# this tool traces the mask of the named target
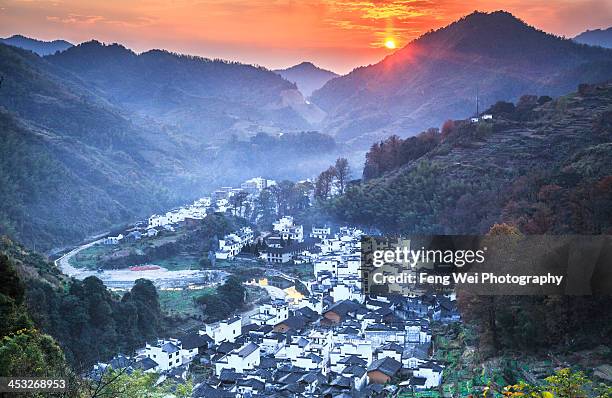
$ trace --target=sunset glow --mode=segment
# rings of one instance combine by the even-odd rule
[[[546,31],[561,35],[574,35],[588,28],[606,27],[612,25],[612,3],[605,0],[561,0],[553,4],[546,0],[477,0],[469,3],[452,0],[430,1],[402,0],[312,0],[306,1],[280,0],[177,0],[172,2],[159,0],[138,0],[127,2],[118,0],[92,1],[70,0],[0,0],[0,36],[5,37],[18,33],[46,40],[61,38],[77,43],[94,38],[106,42],[119,42],[137,51],[159,48],[185,53],[236,60],[276,68],[289,66],[307,59],[327,68],[344,73],[357,66],[375,62],[383,58],[391,47],[387,40],[391,34],[397,46],[402,46],[429,30],[439,28],[477,9],[481,11],[507,10],[528,23]]]
[[[385,47],[389,49],[394,49],[396,48],[396,44],[394,39],[390,38],[385,41]]]

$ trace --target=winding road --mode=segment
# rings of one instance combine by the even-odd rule
[[[70,264],[70,259],[82,251],[96,244],[101,244],[102,238],[101,239],[82,245],[72,250],[55,260],[55,264],[64,274],[77,279],[82,280],[90,276],[95,276],[101,280],[108,288],[123,289],[127,289],[131,288],[136,280],[142,278],[150,280],[154,283],[157,288],[182,288],[193,286],[208,285],[221,282],[227,277],[228,273],[220,270],[177,270],[171,271],[161,267],[157,269],[135,271],[127,269],[95,271],[93,270],[76,268]]]

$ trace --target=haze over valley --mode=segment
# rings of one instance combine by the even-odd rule
[[[277,397],[432,398],[454,397],[609,398],[612,379],[612,277],[612,50],[609,41],[612,12],[607,1],[570,0],[556,4],[527,0],[458,2],[283,0],[273,2],[237,0],[106,2],[96,0],[49,2],[7,0],[0,12],[0,100],[0,395],[24,377],[42,377],[67,384],[62,396],[73,398],[211,398]],[[509,273],[496,267],[483,291],[472,289],[479,274],[477,266],[501,259]],[[403,270],[400,259],[386,260],[403,248],[426,254]]]
[[[444,28],[426,34],[373,65],[361,67],[342,77],[306,62],[276,73],[261,67],[153,50],[138,54],[119,44],[105,44],[91,40],[74,46],[65,42],[42,42],[15,36],[4,42],[39,53],[44,57],[7,45],[1,45],[0,74],[4,77],[0,92],[1,117],[6,137],[4,174],[9,179],[4,186],[3,229],[43,248],[70,242],[138,216],[195,198],[195,194],[261,174],[274,179],[301,179],[313,177],[338,156],[348,157],[354,170],[361,170],[365,150],[373,143],[391,135],[410,137],[429,127],[438,127],[447,119],[472,117],[476,110],[476,95],[481,110],[500,100],[516,101],[523,93],[557,96],[571,91],[580,83],[593,83],[612,78],[612,50],[582,45],[536,30],[506,12],[483,13],[475,12]],[[31,178],[17,175],[26,171]]]

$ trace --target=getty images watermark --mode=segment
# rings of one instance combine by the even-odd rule
[[[534,236],[480,236],[420,235],[400,237],[366,237],[361,241],[362,267],[362,289],[367,294],[404,294],[409,295],[436,292],[448,292],[458,289],[464,289],[478,295],[522,295],[567,294],[571,295],[612,294],[612,238],[608,236],[579,236],[575,235],[555,236],[546,235]]]

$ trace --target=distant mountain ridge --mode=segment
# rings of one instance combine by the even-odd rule
[[[314,91],[320,88],[331,79],[339,76],[339,75],[331,71],[320,68],[310,62],[304,62],[285,69],[279,69],[274,71],[287,80],[296,84],[299,89],[305,97],[310,97]]]
[[[152,50],[138,54],[118,44],[107,45],[96,41],[90,41],[71,48],[61,53],[47,57],[48,61],[74,73],[84,81],[100,90],[104,96],[136,113],[159,121],[170,126],[174,126],[191,135],[194,140],[207,139],[226,140],[233,134],[239,137],[252,136],[260,126],[272,131],[281,132],[307,130],[311,128],[313,106],[309,106],[294,85],[267,69],[239,63],[177,54],[160,50]]]
[[[569,92],[580,83],[600,82],[612,78],[612,51],[583,45],[539,31],[506,12],[499,11],[491,13],[475,12],[441,29],[425,34],[376,64],[358,68],[347,75],[333,79],[313,94],[311,100],[328,114],[322,127],[341,141],[363,145],[393,134],[410,135],[429,127],[441,125],[445,118],[465,118],[476,111],[476,92],[480,92],[480,109],[499,100],[515,100],[524,93],[559,95]]]
[[[584,44],[603,47],[608,48],[612,48],[612,26],[606,29],[602,29],[588,30],[578,35],[572,39],[579,43]]]
[[[41,56],[53,54],[59,51],[63,51],[73,46],[73,44],[67,41],[63,40],[44,41],[30,38],[22,35],[14,35],[7,38],[0,38],[0,42],[27,50],[31,51]]]

